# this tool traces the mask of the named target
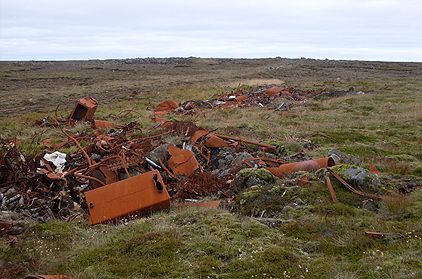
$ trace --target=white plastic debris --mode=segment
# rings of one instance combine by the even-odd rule
[[[63,170],[64,166],[66,162],[66,154],[57,151],[51,154],[45,154],[45,156],[43,158],[48,161],[53,163],[56,167],[55,173],[61,173]]]

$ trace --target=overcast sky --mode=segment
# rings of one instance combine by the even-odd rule
[[[271,0],[177,0],[41,0],[0,0],[0,60],[65,60],[129,58],[144,57],[194,57],[261,58],[272,57],[362,60],[422,62],[422,0]]]

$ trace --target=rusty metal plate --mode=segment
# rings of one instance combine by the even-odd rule
[[[90,217],[89,221],[90,225],[109,222],[122,217],[126,217],[136,215],[145,215],[161,209],[168,209],[170,206],[170,198],[159,171],[155,170],[114,183],[92,190],[85,192],[86,201],[89,207]]]
[[[155,115],[164,115],[169,113],[175,109],[176,109],[179,107],[177,103],[173,100],[168,100],[166,101],[161,103],[157,106],[155,111]]]
[[[114,126],[114,123],[110,121],[98,120],[94,120],[93,127],[94,125],[94,129],[105,128],[110,128]]]
[[[201,166],[198,163],[193,152],[189,150],[185,149],[181,149],[175,146],[169,145],[168,151],[171,156],[168,162],[168,165],[175,175],[188,175],[192,173]]]

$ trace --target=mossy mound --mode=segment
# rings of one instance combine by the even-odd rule
[[[233,209],[237,212],[243,215],[257,217],[277,217],[284,214],[285,208],[289,208],[293,209],[297,207],[305,204],[298,196],[300,189],[299,187],[285,187],[278,185],[274,185],[262,186],[254,185],[237,196],[233,205]]]
[[[238,172],[233,180],[230,184],[230,188],[233,192],[237,193],[244,189],[250,188],[251,186],[256,185],[261,186],[270,184],[275,182],[277,178],[271,172],[266,169],[262,168],[258,169],[254,168],[245,168]]]
[[[236,174],[244,178],[249,178],[252,176],[256,178],[264,181],[268,183],[272,183],[276,181],[277,178],[268,170],[264,168],[254,169],[256,168],[244,168]]]
[[[343,164],[337,165],[330,168],[335,172],[347,182],[354,187],[362,191],[370,193],[375,193],[379,191],[379,181],[377,176],[372,174],[367,170],[363,168],[353,165],[348,165]]]

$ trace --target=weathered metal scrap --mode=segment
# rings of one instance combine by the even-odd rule
[[[18,235],[24,233],[26,229],[26,226],[20,223],[0,221],[0,236],[6,235],[10,235],[10,236],[14,235]]]
[[[383,238],[395,239],[404,238],[405,236],[405,235],[398,233],[388,233],[370,232],[365,232],[365,236],[370,237],[376,239],[385,239]]]
[[[228,136],[222,135],[218,135],[216,134],[217,137],[224,139],[232,140],[245,143],[254,145],[262,147],[266,149],[266,151],[273,151],[277,149],[277,146],[262,143],[246,140],[240,138],[236,138]]]
[[[327,166],[327,171],[333,175],[337,180],[349,190],[354,193],[362,196],[370,198],[376,200],[382,200],[383,198],[379,196],[374,195],[362,192],[355,189],[344,180],[336,173],[331,169],[328,167]]]
[[[338,199],[337,198],[333,187],[329,176],[329,172],[327,169],[324,174],[325,176],[326,181],[328,189],[329,189],[333,202],[338,202]]]
[[[371,163],[369,163],[369,172],[372,174],[377,175],[382,173]]]
[[[90,216],[89,221],[90,225],[104,223],[117,220],[119,218],[128,217],[136,215],[144,215],[162,209],[168,209],[170,206],[170,198],[162,178],[159,171],[155,170],[114,183],[92,190],[85,192],[86,200],[89,208]]]
[[[26,276],[25,279],[68,279],[71,277],[64,275],[29,275],[31,276]]]
[[[98,106],[98,101],[93,98],[89,96],[86,97],[79,100],[78,101],[69,117],[69,119],[80,120],[84,121],[88,120],[92,120],[94,114]]]
[[[185,149],[181,149],[173,145],[169,145],[168,151],[171,156],[167,164],[174,174],[179,175],[188,175],[192,173],[197,169],[201,167],[200,166],[195,157],[192,151]]]
[[[114,126],[114,123],[110,121],[100,120],[96,120],[94,119],[92,123],[93,128],[95,129],[104,128],[102,129],[106,128],[110,128]]]
[[[173,100],[168,100],[166,101],[161,103],[156,107],[154,115],[163,115],[167,114],[176,109],[179,107],[177,103]]]
[[[274,175],[280,178],[283,178],[292,173],[299,171],[315,171],[321,168],[330,167],[335,165],[335,164],[334,160],[330,157],[326,157],[324,158],[323,158],[311,160],[286,164],[282,165],[278,167],[269,167],[265,168],[267,169]]]
[[[283,92],[285,89],[280,87],[274,86],[272,87],[268,89],[267,89],[265,94],[269,96],[280,96],[282,90]]]

